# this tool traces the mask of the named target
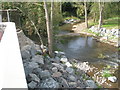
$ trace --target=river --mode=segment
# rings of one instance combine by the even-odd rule
[[[64,51],[68,59],[73,59],[73,58],[83,62],[89,62],[89,64],[90,66],[96,68],[93,71],[88,73],[100,86],[107,88],[118,88],[118,79],[117,80],[115,83],[113,83],[109,81],[101,75],[101,72],[105,71],[106,69],[110,71],[108,72],[113,72],[112,76],[113,75],[116,76],[118,78],[118,63],[120,63],[120,60],[119,60],[117,55],[118,49],[108,44],[102,43],[95,40],[94,37],[90,36],[80,35],[73,33],[72,33],[69,31],[61,30],[57,33],[63,36],[58,36],[59,39],[56,40],[59,40],[55,43],[54,47],[57,48],[54,50],[59,50]],[[32,39],[32,40],[39,44],[39,38],[33,35],[28,37]],[[102,77],[105,81],[106,82],[102,82]],[[72,35],[66,35],[70,33]],[[44,41],[46,41],[45,39]],[[108,58],[105,58],[106,57]],[[111,68],[108,68],[109,67]]]
[[[118,86],[118,82],[113,83],[109,81],[101,75],[100,74],[103,70],[108,69],[106,68],[110,66],[109,71],[112,72],[112,71],[114,72],[113,75],[116,75],[114,76],[118,77],[118,71],[117,69],[119,68],[115,69],[115,66],[118,66],[118,63],[120,63],[120,60],[118,60],[117,53],[117,48],[114,47],[108,44],[103,43],[99,42],[98,41],[94,39],[95,38],[91,36],[75,35],[73,32],[73,36],[71,32],[63,30],[60,30],[59,33],[62,36],[59,36],[59,41],[62,43],[56,43],[57,48],[62,51],[65,52],[66,56],[70,59],[76,59],[83,62],[89,62],[90,66],[95,68],[96,69],[92,71],[94,72],[89,72],[88,74],[97,82],[103,87],[108,88],[117,88]],[[102,82],[102,78],[106,80],[103,84]],[[71,35],[66,35],[69,33],[71,33]],[[108,58],[105,58],[106,57]]]

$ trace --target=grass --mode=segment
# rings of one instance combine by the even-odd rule
[[[104,20],[102,27],[109,29],[116,28],[114,29],[118,29],[118,22],[119,24],[118,19],[119,21],[120,17],[114,17]],[[89,20],[88,23],[90,27],[93,26],[98,25],[98,21],[96,24],[93,20]]]
[[[81,20],[79,18],[72,16],[70,17],[65,17],[64,20],[74,19],[77,20]]]
[[[103,72],[102,76],[106,78],[110,77],[111,76],[112,76],[110,72],[107,70]]]

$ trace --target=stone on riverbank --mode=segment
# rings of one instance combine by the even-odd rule
[[[86,83],[89,89],[90,88],[97,88],[97,86],[93,80],[87,80]]]
[[[42,87],[40,88],[59,88],[59,83],[57,82],[52,78],[48,78],[44,80],[43,80],[40,86]]]
[[[114,83],[118,80],[117,79],[115,76],[110,76],[112,77],[108,77],[108,80]]]
[[[37,55],[33,57],[32,60],[32,61],[37,63],[40,64],[44,64],[43,56],[41,55]]]
[[[36,74],[29,74],[29,77],[31,81],[40,82],[40,80],[37,76]]]
[[[28,85],[28,87],[34,89],[36,87],[37,83],[33,81],[31,81]]]

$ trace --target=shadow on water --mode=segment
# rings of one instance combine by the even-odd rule
[[[58,48],[66,53],[67,57],[70,58],[80,59],[82,61],[88,61],[92,62],[90,61],[95,61],[97,57],[98,60],[100,58],[98,58],[100,54],[105,55],[110,55],[116,52],[117,50],[116,48],[107,44],[101,43],[96,41],[96,39],[95,41],[93,37],[81,36],[75,36],[73,37],[62,37],[61,36],[60,41],[63,41],[63,43],[58,44],[57,47]]]
[[[99,82],[99,85],[103,86],[101,87],[110,88],[118,88],[118,82],[113,83],[107,80],[107,77],[106,80],[103,84],[102,81],[101,77],[102,78],[104,78],[101,73],[102,73],[103,70],[109,66],[111,67],[109,71],[114,72],[113,76],[114,74],[118,79],[118,69],[115,69],[115,66],[118,66],[118,63],[119,61],[120,62],[117,58],[117,56],[116,55],[114,61],[112,58],[103,59],[104,56],[111,56],[115,54],[115,56],[117,52],[117,48],[114,47],[108,44],[103,43],[96,41],[93,37],[89,36],[85,36],[81,35],[79,36],[63,36],[59,37],[59,39],[60,43],[56,43],[57,48],[60,50],[64,51],[66,54],[66,55],[69,59],[73,59],[73,58],[78,60],[81,61],[86,62],[84,61],[89,62],[90,66],[95,68],[92,72],[88,73],[96,82]],[[61,34],[65,34],[63,35],[67,34],[67,31],[63,31],[61,32],[59,33]],[[118,61],[117,63],[117,59]],[[102,84],[100,84],[101,82]]]

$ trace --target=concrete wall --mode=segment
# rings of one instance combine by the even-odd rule
[[[20,51],[19,46],[16,30],[15,23],[9,22],[5,22],[7,23],[0,23],[0,24],[4,24],[8,26],[5,29],[2,39],[0,43],[0,86],[3,88],[27,88],[27,85],[24,71],[21,55]]]

